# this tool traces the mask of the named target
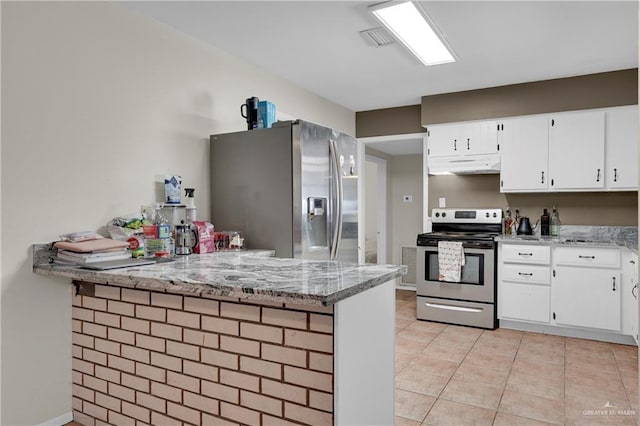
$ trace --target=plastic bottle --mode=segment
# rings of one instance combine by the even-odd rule
[[[540,219],[540,235],[543,236],[547,236],[549,235],[550,227],[549,229],[550,223],[550,219],[547,208],[544,208],[543,213]]]
[[[559,230],[559,220],[558,213],[554,205],[552,212],[550,220],[550,230],[551,236],[556,237],[558,236]]]
[[[513,220],[511,216],[510,208],[508,206],[506,209],[506,215],[504,219],[504,234],[507,235],[511,235],[512,233]]]
[[[185,188],[186,203],[186,215],[185,219],[187,224],[192,224],[196,220],[197,212],[194,196],[195,188]]]

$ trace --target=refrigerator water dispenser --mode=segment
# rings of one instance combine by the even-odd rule
[[[317,197],[309,197],[307,200],[307,224],[309,232],[308,233],[310,239],[309,244],[310,247],[328,247],[327,236],[327,198]]]

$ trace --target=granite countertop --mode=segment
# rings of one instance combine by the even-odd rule
[[[501,243],[510,242],[523,242],[532,244],[561,245],[575,245],[579,246],[586,245],[590,246],[619,247],[626,247],[636,252],[638,251],[638,228],[630,226],[572,226],[568,225],[559,227],[559,236],[555,237],[535,235],[501,235],[496,237],[496,241]]]
[[[76,267],[53,264],[48,261],[54,253],[50,244],[34,244],[33,249],[33,273],[65,277],[74,280],[182,294],[222,296],[314,305],[330,305],[405,274],[408,267],[401,265],[355,264],[342,262],[276,258],[270,250],[255,250],[235,252],[218,252],[207,254],[186,256],[173,262],[104,271],[97,271]]]

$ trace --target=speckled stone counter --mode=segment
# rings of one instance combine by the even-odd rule
[[[34,264],[33,269],[35,273],[66,277],[76,280],[173,293],[200,295],[206,294],[231,297],[278,301],[285,300],[296,303],[329,305],[391,280],[407,272],[406,266],[343,263],[339,262],[275,258],[270,250],[255,250],[243,252],[219,252],[201,255],[190,255],[171,262],[132,268],[98,271],[52,264],[49,260],[53,253],[48,244],[34,245]]]
[[[405,266],[352,264],[337,262],[274,258],[271,251],[222,252],[191,256],[171,262],[102,272],[48,263],[53,253],[49,245],[35,245],[33,271],[38,274],[70,278],[77,285],[72,295],[72,396],[73,420],[81,424],[241,424],[252,425],[275,424],[393,424],[394,416],[395,279],[407,271]]]
[[[583,226],[568,225],[559,227],[559,234],[557,237],[534,235],[503,235],[496,237],[496,241],[504,243],[507,242],[525,242],[529,244],[577,245],[602,246],[615,246],[626,247],[636,252],[638,249],[638,228],[631,226]]]

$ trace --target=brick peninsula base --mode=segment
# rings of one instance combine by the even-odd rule
[[[81,283],[80,294],[73,296],[73,419],[83,425],[116,424],[141,424],[170,425],[186,423],[196,425],[299,423],[325,425],[333,424],[333,343],[333,308],[266,302],[238,303],[238,299],[224,298],[211,299],[100,285]]]
[[[270,251],[220,252],[177,259],[173,262],[117,270],[99,271],[52,263],[56,253],[50,244],[35,244],[33,273],[71,279],[78,293],[72,297],[72,393],[69,397],[74,420],[84,425],[214,425],[233,424],[388,425],[394,422],[395,281],[406,272],[406,266],[366,264],[272,257]]]

